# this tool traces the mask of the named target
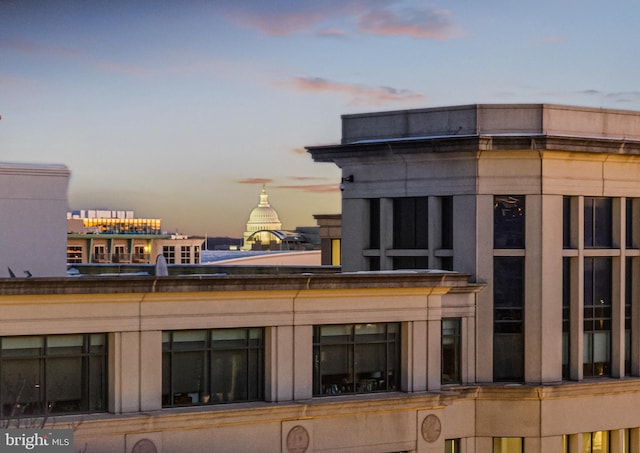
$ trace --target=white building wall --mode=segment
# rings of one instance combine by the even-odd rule
[[[66,276],[66,232],[67,192],[70,173],[64,165],[48,165],[0,163],[0,277],[10,277],[9,267],[17,277],[28,277],[27,270],[34,277]]]

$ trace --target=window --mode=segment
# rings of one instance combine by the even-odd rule
[[[94,261],[97,262],[108,262],[110,261],[110,257],[108,253],[106,253],[106,249],[104,245],[97,245],[95,246],[94,247]]]
[[[428,256],[407,256],[405,257],[393,257],[393,270],[406,269],[428,269]]]
[[[341,239],[331,239],[331,263],[329,263],[333,266],[340,266],[341,264]]]
[[[563,200],[563,248],[568,249],[572,248],[572,231],[573,225],[571,215],[572,198],[564,195]]]
[[[369,249],[379,249],[380,247],[380,199],[369,199]]]
[[[440,198],[441,224],[441,249],[453,249],[453,197],[449,196]]]
[[[446,439],[445,442],[445,453],[459,453],[461,452],[460,445],[460,439]]]
[[[612,233],[613,229],[612,224],[612,199],[601,197],[584,197],[584,244],[585,248],[611,248],[613,242]]]
[[[313,345],[314,374],[313,379],[313,396],[342,394],[365,393],[396,390],[399,386],[400,360],[400,323],[377,323],[375,324],[355,324],[314,326]]]
[[[194,246],[194,264],[200,264],[200,246]]]
[[[67,246],[67,263],[82,263],[82,258],[83,250],[82,246]]]
[[[494,327],[493,368],[495,381],[522,381],[524,377],[524,272],[524,257],[494,257]]]
[[[407,197],[405,198],[397,198],[393,200],[393,249],[428,249],[427,233],[428,229],[428,197]]]
[[[461,383],[461,318],[444,318],[442,321],[441,365],[442,369],[441,380],[442,384]]]
[[[571,303],[571,259],[567,257],[563,257],[563,286],[562,309],[562,375],[563,379],[570,379],[570,325]]]
[[[635,240],[633,229],[633,198],[626,198],[625,203],[626,219],[625,234],[625,242],[627,248],[633,248]]]
[[[625,337],[625,375],[631,375],[631,358],[632,336],[631,324],[632,318],[632,305],[633,295],[632,291],[633,283],[632,279],[633,273],[633,259],[627,256],[625,259],[626,266],[625,267],[625,303],[624,307]]]
[[[181,246],[181,264],[190,264],[191,258],[191,251],[189,246]]]
[[[493,453],[523,453],[523,439],[514,437],[498,437],[493,439]]]
[[[166,260],[167,264],[175,264],[175,247],[173,246],[163,246],[163,254]]]
[[[517,249],[524,248],[525,244],[525,196],[494,196],[494,249]]]
[[[212,404],[232,402],[257,401],[264,398],[264,330],[260,328],[233,328],[227,329],[173,331],[163,332],[163,358],[162,362],[163,372],[163,406],[168,407],[201,404]]]
[[[610,257],[585,257],[584,262],[584,344],[583,373],[584,377],[606,376],[610,375],[611,351],[612,301],[612,261]]]
[[[106,335],[102,334],[73,335],[19,336],[0,337],[0,418],[13,418],[41,416],[53,414],[97,412],[106,410],[107,394],[107,376]]]
[[[609,453],[610,449],[609,444],[609,431],[595,431],[597,432],[585,433],[582,434],[583,438],[583,442],[582,453]]]

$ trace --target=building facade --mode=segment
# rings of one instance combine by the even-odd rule
[[[488,286],[478,294],[476,320],[476,381],[503,393],[513,385],[542,392],[566,390],[568,383],[599,416],[587,422],[584,409],[573,401],[557,402],[551,406],[578,421],[567,433],[565,451],[620,451],[620,429],[638,426],[630,422],[636,411],[623,406],[606,409],[599,405],[607,399],[600,390],[613,389],[639,404],[638,395],[633,388],[640,373],[640,260],[640,182],[640,112],[536,104],[532,105],[476,105],[343,116],[343,139],[340,145],[307,148],[317,162],[335,162],[343,171],[342,271],[436,268],[467,273]],[[494,436],[513,436],[515,445],[496,446],[493,451],[562,451],[557,444],[545,444],[545,439],[529,439],[527,425],[493,425]],[[505,404],[504,411],[520,422],[516,408],[528,398],[524,393]],[[476,435],[488,427],[477,419]],[[536,423],[546,426],[544,410]],[[631,448],[638,449],[638,440],[633,439]],[[488,420],[502,417],[496,412]]]
[[[67,212],[67,264],[151,264],[156,262],[156,257],[163,254],[168,264],[201,264],[201,250],[204,240],[200,238],[190,238],[185,235],[164,233],[161,229],[161,219],[136,218],[133,211],[89,210]]]
[[[63,165],[45,164],[0,163],[0,277],[23,277],[28,276],[47,277],[62,276],[66,275],[64,238],[66,227],[64,213],[67,208],[67,192],[70,174],[68,168]]]

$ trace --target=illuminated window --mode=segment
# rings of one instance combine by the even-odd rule
[[[67,246],[67,263],[82,263],[83,250],[83,246]]]
[[[523,439],[515,437],[498,437],[493,439],[493,453],[523,453]]]
[[[595,431],[597,432],[585,433],[582,434],[583,438],[583,442],[582,453],[609,453],[610,449],[609,442],[609,431]]]
[[[446,439],[445,442],[445,453],[459,453],[461,452],[460,445],[460,439]]]

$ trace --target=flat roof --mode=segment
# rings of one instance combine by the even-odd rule
[[[10,296],[84,294],[164,293],[176,292],[267,291],[332,290],[387,288],[438,288],[447,287],[464,292],[478,291],[483,285],[469,282],[470,275],[452,272],[426,270],[421,271],[365,272],[352,273],[281,275],[254,275],[170,276],[162,277],[144,276],[92,277],[66,278],[30,278],[0,279],[0,296]]]
[[[620,139],[631,141],[640,141],[640,111],[610,109],[548,104],[474,104],[466,105],[342,115],[342,144],[395,139],[493,135],[532,135]]]

